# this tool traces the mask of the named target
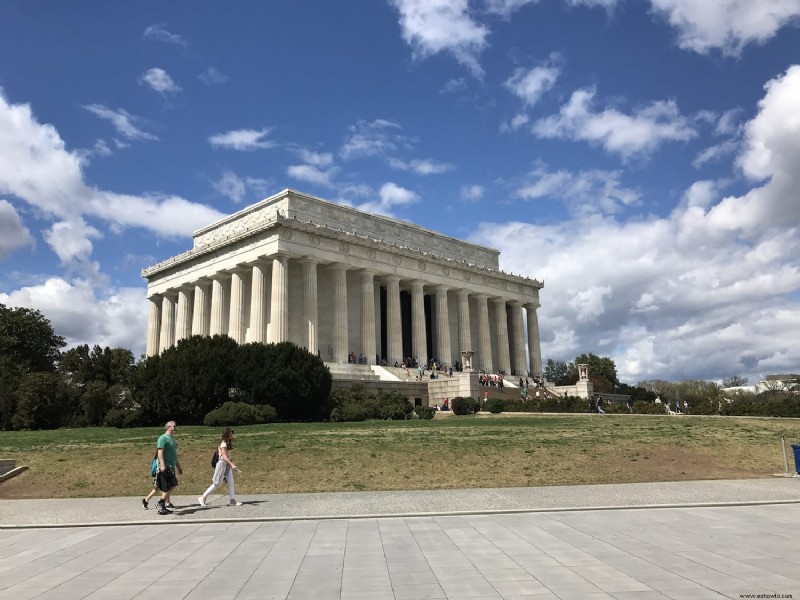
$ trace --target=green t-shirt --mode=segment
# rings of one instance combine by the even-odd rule
[[[163,449],[165,467],[174,468],[176,467],[177,459],[177,444],[172,436],[166,433],[158,437],[157,445],[157,449]]]

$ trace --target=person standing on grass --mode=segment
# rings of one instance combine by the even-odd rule
[[[159,514],[171,514],[174,507],[171,502],[171,491],[179,484],[174,470],[182,475],[183,471],[177,457],[177,444],[172,434],[176,431],[176,421],[168,421],[165,426],[165,433],[158,438],[157,445],[157,455],[159,471],[156,478],[157,488],[163,492],[157,508]]]
[[[224,478],[227,482],[230,506],[240,506],[243,504],[235,499],[234,471],[239,472],[238,468],[232,460],[231,456],[231,452],[233,448],[233,439],[234,431],[230,428],[226,428],[223,432],[218,449],[218,458],[211,484],[202,495],[198,497],[198,502],[202,508],[206,506],[208,496],[222,483]]]

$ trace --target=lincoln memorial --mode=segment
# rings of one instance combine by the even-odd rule
[[[542,282],[500,271],[498,250],[455,239],[404,221],[370,214],[288,189],[195,232],[191,249],[143,270],[148,286],[149,317],[147,337],[147,355],[156,355],[188,336],[226,334],[239,343],[290,341],[319,355],[327,364],[346,363],[353,353],[369,366],[384,361],[391,367],[412,356],[422,365],[435,358],[442,365],[452,365],[470,356],[472,369],[521,375],[542,372],[537,313]]]

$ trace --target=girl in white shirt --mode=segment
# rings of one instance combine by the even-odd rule
[[[233,439],[234,431],[230,428],[226,428],[223,433],[221,439],[218,449],[219,458],[215,468],[212,483],[202,495],[198,498],[198,502],[201,506],[205,507],[209,495],[222,483],[223,479],[227,481],[229,497],[229,504],[232,506],[240,506],[243,504],[235,499],[235,488],[233,472],[239,470],[231,458],[231,452],[233,448]]]

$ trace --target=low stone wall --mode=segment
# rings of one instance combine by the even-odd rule
[[[395,391],[400,393],[407,397],[409,401],[413,405],[431,406],[429,399],[428,382],[401,382],[373,380],[356,381],[350,380],[334,379],[332,383],[332,389],[348,389],[355,384],[361,384],[369,391],[374,393]]]
[[[456,373],[451,377],[441,374],[439,379],[427,381],[430,406],[442,405],[445,399],[451,400],[456,397],[471,397],[476,399],[480,397],[480,393],[478,381],[478,373]]]

